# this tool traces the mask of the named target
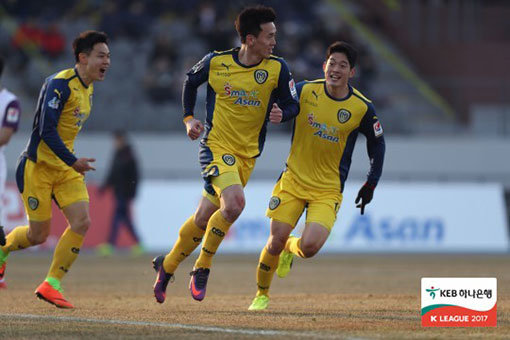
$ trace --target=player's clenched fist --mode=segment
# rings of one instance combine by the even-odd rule
[[[274,103],[270,112],[269,116],[269,120],[273,123],[277,124],[281,122],[283,117],[283,113],[282,111],[276,103]]]
[[[193,118],[185,122],[188,137],[192,140],[194,140],[198,138],[204,130],[204,127],[201,121]]]

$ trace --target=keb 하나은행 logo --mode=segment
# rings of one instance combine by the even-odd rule
[[[497,278],[422,278],[421,283],[421,306],[422,326],[427,327],[495,327],[497,323]]]

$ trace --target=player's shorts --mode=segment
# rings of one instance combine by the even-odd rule
[[[68,170],[56,170],[43,163],[36,163],[32,161],[25,156],[21,156],[16,171],[16,180],[28,217],[29,221],[45,221],[51,219],[52,213],[51,200],[54,199],[57,204],[61,209],[80,201],[89,201],[89,197],[83,175],[80,174],[70,167]]]
[[[205,182],[203,196],[210,200],[214,204],[219,207],[220,203],[219,198],[223,190],[229,186],[238,184],[244,187],[247,183],[255,165],[255,158],[246,158],[238,157],[233,153],[218,147],[210,147],[204,144],[200,144],[199,158],[202,170],[202,176]]]
[[[327,193],[315,191],[308,188],[304,188],[288,170],[283,173],[273,189],[272,196],[269,202],[269,206],[265,215],[275,220],[295,227],[305,209],[306,209],[306,223],[317,223],[323,226],[330,231],[334,225],[342,200],[342,195],[340,191]]]

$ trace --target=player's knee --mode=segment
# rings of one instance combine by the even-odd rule
[[[194,217],[194,221],[197,227],[198,227],[201,229],[205,230],[207,226],[207,224],[212,214],[212,213],[206,211],[202,211],[198,210],[195,214]]]
[[[82,235],[85,235],[89,228],[91,224],[91,220],[89,216],[84,216],[75,220],[71,225],[71,229],[75,232]]]
[[[229,221],[235,221],[239,216],[243,210],[245,206],[245,201],[244,196],[240,195],[236,195],[236,196],[232,198],[225,202],[225,205],[222,212],[225,219]]]
[[[302,242],[300,247],[303,254],[306,258],[308,258],[312,257],[317,254],[320,249],[320,245],[317,244],[312,242]]]
[[[44,243],[47,239],[49,235],[50,231],[49,229],[42,229],[37,231],[31,230],[29,230],[27,234],[27,238],[31,245],[38,245]]]
[[[277,255],[281,253],[285,247],[286,241],[286,239],[275,235],[271,235],[268,243],[267,246],[268,251],[273,255]]]

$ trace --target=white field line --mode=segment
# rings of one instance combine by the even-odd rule
[[[98,319],[75,317],[26,314],[0,314],[0,319],[18,319],[41,320],[45,320],[61,322],[77,322],[101,324],[126,325],[133,326],[150,326],[168,328],[193,330],[195,331],[219,333],[236,334],[262,336],[282,336],[303,337],[312,338],[335,339],[341,338],[346,339],[353,339],[355,338],[342,336],[341,334],[336,335],[330,334],[321,334],[317,332],[303,332],[293,331],[273,330],[234,328],[219,327],[209,326],[193,325],[174,323],[136,321],[109,319]]]

